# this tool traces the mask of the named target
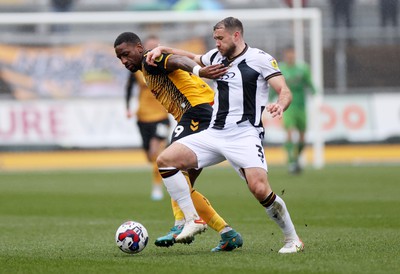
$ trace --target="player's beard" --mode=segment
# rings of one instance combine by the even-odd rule
[[[134,64],[131,69],[129,70],[133,73],[137,72],[140,68],[141,67],[136,67]]]
[[[138,69],[134,67],[133,68],[129,70],[133,73],[134,73],[138,71]]]
[[[234,57],[233,55],[236,49],[236,45],[232,43],[226,50],[225,52],[221,52],[220,50],[221,55],[229,59],[233,58]]]

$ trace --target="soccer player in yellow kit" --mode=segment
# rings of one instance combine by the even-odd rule
[[[147,85],[156,98],[165,108],[168,112],[172,114],[178,123],[173,133],[171,142],[208,128],[211,119],[214,96],[213,90],[199,77],[191,73],[195,63],[186,57],[169,54],[164,54],[156,60],[157,66],[152,66],[146,63],[145,57],[146,51],[137,35],[131,32],[124,32],[117,37],[114,44],[116,55],[130,72],[142,71]],[[183,229],[185,222],[192,221],[204,231],[208,225],[221,234],[221,239],[218,245],[211,251],[230,251],[243,245],[242,236],[228,225],[225,221],[213,208],[207,199],[200,193],[193,189],[194,182],[202,170],[191,169],[184,173],[190,189],[191,198],[199,216],[195,215],[187,216],[184,208],[179,208],[177,201],[172,201],[172,207],[175,218],[175,225],[166,236],[160,237],[154,242],[158,246],[168,247],[177,242],[190,243],[195,238],[182,237],[183,241],[179,241],[179,235]],[[219,77],[225,72],[219,64],[202,70],[209,77]]]

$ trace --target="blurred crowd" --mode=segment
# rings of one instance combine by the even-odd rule
[[[0,0],[0,4],[1,12],[26,11],[54,11],[58,12],[75,11],[118,11],[129,10],[133,11],[154,10],[174,10],[178,11],[193,10],[209,10],[232,9],[267,8],[292,7],[298,1],[302,7],[311,7],[320,8],[325,15],[330,18],[331,26],[336,27],[344,26],[351,27],[355,25],[357,21],[363,26],[367,22],[361,17],[369,17],[370,22],[378,22],[380,26],[384,27],[389,26],[398,27],[398,22],[399,0],[331,0],[327,1],[323,0],[147,0],[149,1],[129,0],[101,1],[89,0],[36,0],[4,1]],[[369,16],[375,14],[374,19]]]
[[[59,12],[112,11],[201,10],[283,8],[293,7],[299,4],[303,7],[321,9],[322,19],[324,54],[324,85],[337,93],[337,82],[352,89],[376,87],[400,87],[400,81],[397,76],[400,72],[398,67],[399,59],[400,30],[398,24],[399,0],[231,0],[117,0],[113,1],[99,0],[30,0],[10,1],[0,0],[0,13],[13,12]],[[211,26],[207,23],[202,25],[186,24],[140,24],[106,25],[102,24],[84,25],[70,25],[54,24],[50,26],[0,25],[0,45],[20,45],[19,52],[24,52],[23,46],[47,45],[56,47],[96,41],[107,44],[115,32],[123,31],[127,28],[140,33],[155,33],[161,37],[164,42],[180,42],[184,39],[189,40],[195,38],[202,38],[206,47],[213,47],[213,42],[209,35]],[[264,21],[247,28],[246,37],[257,47],[264,48],[280,57],[279,53],[293,38],[290,22],[277,21],[279,22]],[[12,60],[8,57],[0,61],[0,94],[10,94],[10,81],[3,80],[14,76],[16,84],[21,84],[15,72],[26,75],[21,66],[16,66],[22,61],[15,55],[7,55],[16,57]],[[73,62],[68,51],[60,55],[60,51],[50,50],[40,54],[41,58],[35,59],[39,53],[29,56],[29,64],[40,66],[34,71],[48,74],[44,68],[56,67],[62,58],[75,65],[80,62]],[[93,86],[93,78],[105,75],[104,71],[90,71],[83,75],[90,75],[80,80],[80,83]],[[82,67],[91,62],[93,56],[86,54],[82,58],[77,55],[73,58],[79,58]],[[36,84],[40,90],[55,90],[53,82],[45,85]],[[46,60],[54,66],[42,66],[40,60]],[[112,58],[112,51],[108,56],[105,51],[103,59]],[[259,30],[261,26],[264,30],[265,35],[260,35]],[[14,73],[6,74],[8,68]],[[356,68],[352,66],[363,67],[362,71]],[[83,45],[81,51],[85,52]],[[67,77],[63,74],[59,77]]]

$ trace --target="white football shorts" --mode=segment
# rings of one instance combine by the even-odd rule
[[[198,168],[202,168],[218,164],[226,159],[234,168],[243,179],[244,178],[240,171],[241,168],[259,167],[267,171],[267,165],[260,135],[264,132],[262,128],[257,128],[253,126],[248,122],[244,122],[236,126],[221,130],[209,128],[198,133],[187,136],[176,141],[190,148],[197,155]]]

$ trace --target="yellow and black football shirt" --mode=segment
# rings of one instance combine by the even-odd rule
[[[144,57],[142,65],[142,72],[147,85],[156,98],[175,119],[179,122],[184,113],[191,108],[197,105],[207,103],[212,105],[214,98],[214,91],[199,77],[190,73],[180,69],[170,72],[166,70],[166,65],[171,54],[163,54],[156,62],[157,66],[152,66],[146,63],[145,59],[146,55]]]

